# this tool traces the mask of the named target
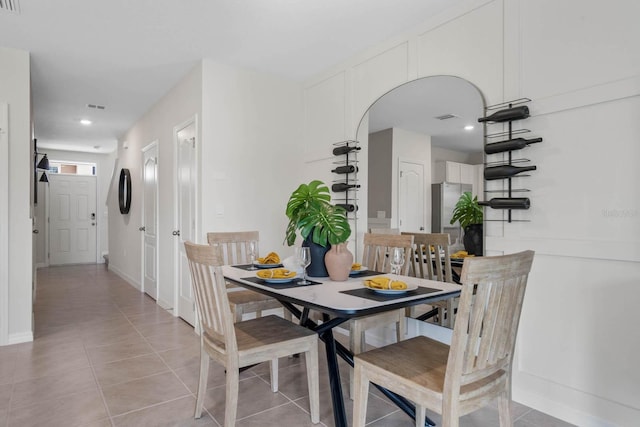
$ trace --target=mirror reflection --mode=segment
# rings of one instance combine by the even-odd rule
[[[454,249],[462,249],[461,230],[459,224],[450,225],[453,208],[462,192],[470,191],[483,201],[483,127],[476,120],[483,116],[484,100],[476,87],[466,80],[451,76],[433,76],[412,81],[394,89],[377,100],[369,109],[360,123],[358,138],[362,141],[368,137],[368,229],[416,232],[449,232]]]

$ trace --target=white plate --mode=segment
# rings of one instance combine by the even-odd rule
[[[260,278],[263,280],[267,283],[272,284],[279,284],[288,283],[294,280],[296,278],[295,276],[291,278],[280,278],[276,279],[270,278]]]
[[[367,267],[363,266],[358,270],[351,270],[349,274],[352,275],[357,275],[363,272],[368,270]]]
[[[254,262],[254,266],[259,267],[257,268],[262,268],[266,269],[271,268],[277,268],[282,266],[282,264],[281,263],[273,264],[261,264],[257,262]]]
[[[371,288],[365,285],[366,288],[376,293],[390,295],[396,294],[400,294],[415,290],[419,287],[418,286],[414,284],[407,284],[407,289],[398,290],[390,289],[377,289]]]

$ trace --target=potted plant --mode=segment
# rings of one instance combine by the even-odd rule
[[[483,252],[483,208],[478,204],[477,196],[473,197],[471,192],[464,192],[460,197],[454,208],[452,218],[449,224],[454,224],[457,220],[464,231],[464,235],[463,242],[466,250],[469,254],[482,256]]]
[[[301,184],[291,195],[287,204],[286,212],[289,222],[286,231],[285,242],[291,247],[296,241],[296,232],[299,231],[301,236],[304,240],[303,245],[311,247],[311,256],[312,260],[307,270],[309,276],[316,277],[324,277],[328,275],[324,259],[331,246],[343,247],[352,232],[344,209],[332,204],[329,189],[324,183],[318,180],[314,180],[307,184]],[[350,262],[347,276],[351,266]]]

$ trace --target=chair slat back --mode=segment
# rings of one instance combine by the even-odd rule
[[[527,281],[534,255],[534,251],[525,251],[520,253],[494,257],[478,257],[465,259],[461,275],[462,291],[460,298],[445,380],[445,393],[459,394],[460,386],[482,379],[503,370],[510,375],[516,336]]]
[[[411,259],[411,270],[410,274],[425,279],[454,283],[452,273],[450,254],[450,235],[446,233],[417,233],[403,232],[402,235],[413,235],[414,239],[414,253]]]
[[[363,241],[364,246],[363,251],[362,264],[372,270],[387,273],[391,271],[390,257],[389,256],[391,249],[395,247],[401,247],[405,249],[405,262],[401,269],[401,275],[408,275],[411,265],[410,259],[413,248],[413,236],[409,235],[375,234],[371,233],[365,233]]]
[[[207,242],[218,249],[222,258],[223,265],[228,265],[245,264],[250,262],[248,247],[250,241],[259,241],[259,231],[245,231],[241,232],[211,232],[207,233]]]
[[[196,303],[197,313],[203,332],[210,342],[217,347],[220,352],[234,355],[237,351],[237,346],[232,316],[227,294],[225,280],[220,267],[223,263],[221,256],[215,247],[208,245],[200,245],[185,241],[185,245],[191,276],[191,281]]]

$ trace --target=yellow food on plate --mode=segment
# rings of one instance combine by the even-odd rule
[[[402,290],[407,289],[407,284],[404,282],[395,280],[385,277],[376,277],[378,278],[369,279],[364,281],[366,287],[371,289],[386,290]]]
[[[274,252],[270,252],[267,256],[263,257],[260,257],[257,259],[260,264],[278,264],[281,262],[280,258],[278,254]]]
[[[259,278],[266,279],[287,279],[292,278],[296,276],[296,271],[291,271],[287,269],[281,268],[276,269],[270,269],[258,271],[256,274]]]
[[[362,267],[363,266],[359,263],[353,263],[351,269],[353,271],[357,271],[361,269]]]
[[[475,255],[468,254],[468,252],[463,250],[461,250],[451,254],[451,258],[461,258],[472,257]]]

